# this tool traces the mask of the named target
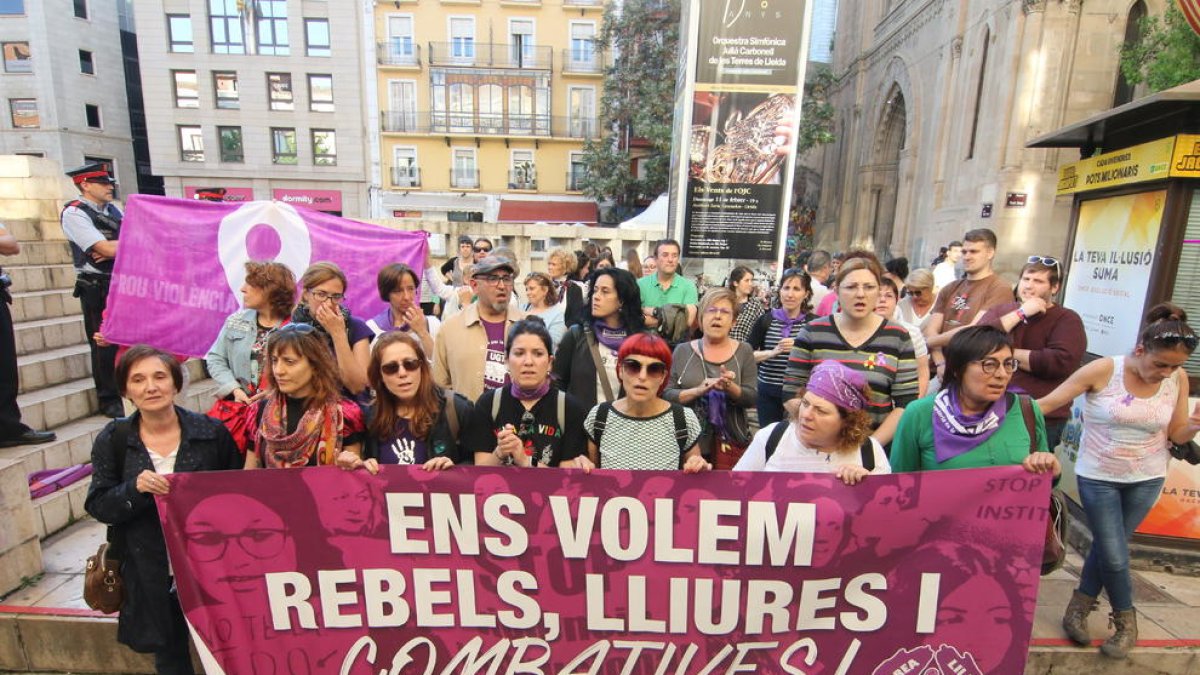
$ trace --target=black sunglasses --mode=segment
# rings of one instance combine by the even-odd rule
[[[1151,341],[1166,345],[1174,345],[1183,344],[1187,350],[1195,350],[1200,343],[1200,338],[1195,334],[1184,334],[1172,331],[1170,332],[1165,332],[1151,338]]]
[[[622,361],[621,365],[624,372],[627,376],[633,377],[639,375],[644,369],[649,377],[660,377],[665,375],[667,369],[666,364],[660,361],[655,361],[644,363],[636,359],[631,358],[627,358]]]
[[[397,374],[402,366],[406,372],[416,372],[420,367],[420,360],[415,358],[407,358],[400,361],[391,361],[384,363],[380,366],[380,370],[384,375],[393,376]]]
[[[477,246],[472,249],[476,252],[490,252],[492,249],[489,247],[483,247]]]

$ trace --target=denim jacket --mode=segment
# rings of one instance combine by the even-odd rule
[[[209,374],[218,384],[217,397],[222,398],[229,395],[236,389],[252,383],[257,384],[259,375],[258,368],[252,363],[251,350],[257,331],[257,311],[252,309],[243,309],[229,316],[214,343],[206,355],[205,360]]]

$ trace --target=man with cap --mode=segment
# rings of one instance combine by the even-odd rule
[[[509,257],[490,255],[475,263],[469,284],[477,299],[458,313],[446,320],[436,338],[433,371],[434,380],[438,385],[455,390],[474,402],[488,388],[496,388],[504,385],[506,373],[505,341],[510,324],[525,317],[512,299],[515,275],[519,272],[517,266]]]
[[[91,353],[92,372],[101,412],[110,418],[123,416],[124,410],[115,382],[114,372],[117,345],[99,346],[97,342],[118,247],[118,240],[123,212],[113,203],[115,182],[104,164],[92,163],[67,172],[79,190],[81,196],[66,205],[60,217],[64,233],[69,241],[77,277],[74,293],[80,300]]]
[[[194,194],[194,199],[199,200],[215,202],[223,202],[227,189],[220,187],[211,187],[209,188],[197,188]]]
[[[22,423],[20,410],[17,404],[18,386],[18,369],[13,322],[9,307],[12,299],[9,290],[11,278],[0,269],[0,448],[49,442],[56,439],[56,435],[52,432],[34,430]],[[0,257],[20,254],[20,242],[0,223]]]

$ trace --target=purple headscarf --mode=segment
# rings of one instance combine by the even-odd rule
[[[824,360],[811,370],[806,387],[807,391],[845,409],[854,410],[864,410],[867,404],[867,395],[868,387],[866,378],[862,373],[853,370],[837,361]]]

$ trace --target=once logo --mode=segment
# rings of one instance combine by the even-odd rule
[[[872,671],[872,675],[984,675],[971,654],[962,652],[953,647],[944,644],[935,649],[929,646],[921,646],[910,649],[900,649],[892,656],[884,661]]]

